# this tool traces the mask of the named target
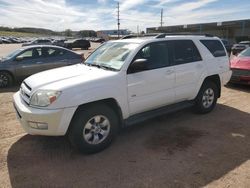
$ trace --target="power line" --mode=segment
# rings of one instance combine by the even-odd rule
[[[120,36],[120,6],[118,1],[117,4],[117,20],[118,32],[117,30],[118,34],[118,39]]]
[[[163,9],[161,9],[161,18],[160,25],[162,28],[163,24]]]

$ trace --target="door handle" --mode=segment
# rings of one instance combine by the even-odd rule
[[[36,64],[42,64],[44,62],[36,62]]]
[[[166,73],[166,75],[170,75],[174,73],[174,71],[172,70],[168,70],[164,73]]]
[[[203,68],[203,65],[199,64],[195,66],[199,69]]]

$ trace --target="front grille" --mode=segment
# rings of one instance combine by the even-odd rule
[[[29,86],[24,82],[21,84],[20,90],[21,96],[25,103],[26,102],[28,104],[29,104],[31,95],[32,88]]]

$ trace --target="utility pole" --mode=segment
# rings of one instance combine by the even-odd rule
[[[161,9],[161,18],[160,27],[164,26],[163,25],[163,9]]]
[[[117,29],[118,34],[118,38],[120,38],[120,6],[118,1],[117,6],[117,10],[118,8],[117,15],[117,21],[118,31]]]

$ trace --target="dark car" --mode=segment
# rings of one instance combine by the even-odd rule
[[[229,41],[225,39],[221,39],[221,40],[223,43],[229,55],[231,52],[232,46],[233,46]]]
[[[230,65],[232,72],[232,76],[230,82],[234,83],[238,83],[250,85],[250,48],[248,48],[246,49],[240,53],[235,57],[231,60]]]
[[[57,39],[53,41],[52,44],[58,46],[64,47],[65,46],[64,42],[67,40],[64,39]]]
[[[22,44],[22,46],[26,46],[37,45],[51,45],[52,44],[51,40],[47,39],[36,39],[36,40],[26,43]]]
[[[90,42],[88,40],[82,39],[74,39],[76,40],[65,41],[64,43],[66,48],[70,49],[75,48],[79,48],[87,50],[90,46]]]
[[[0,62],[0,87],[6,87],[11,85],[15,81],[23,80],[25,78],[33,74],[46,70],[59,67],[80,63],[83,61],[83,55],[78,54],[74,52],[64,48],[48,45],[36,45],[38,46],[27,47],[19,49],[11,53],[4,58]]]

